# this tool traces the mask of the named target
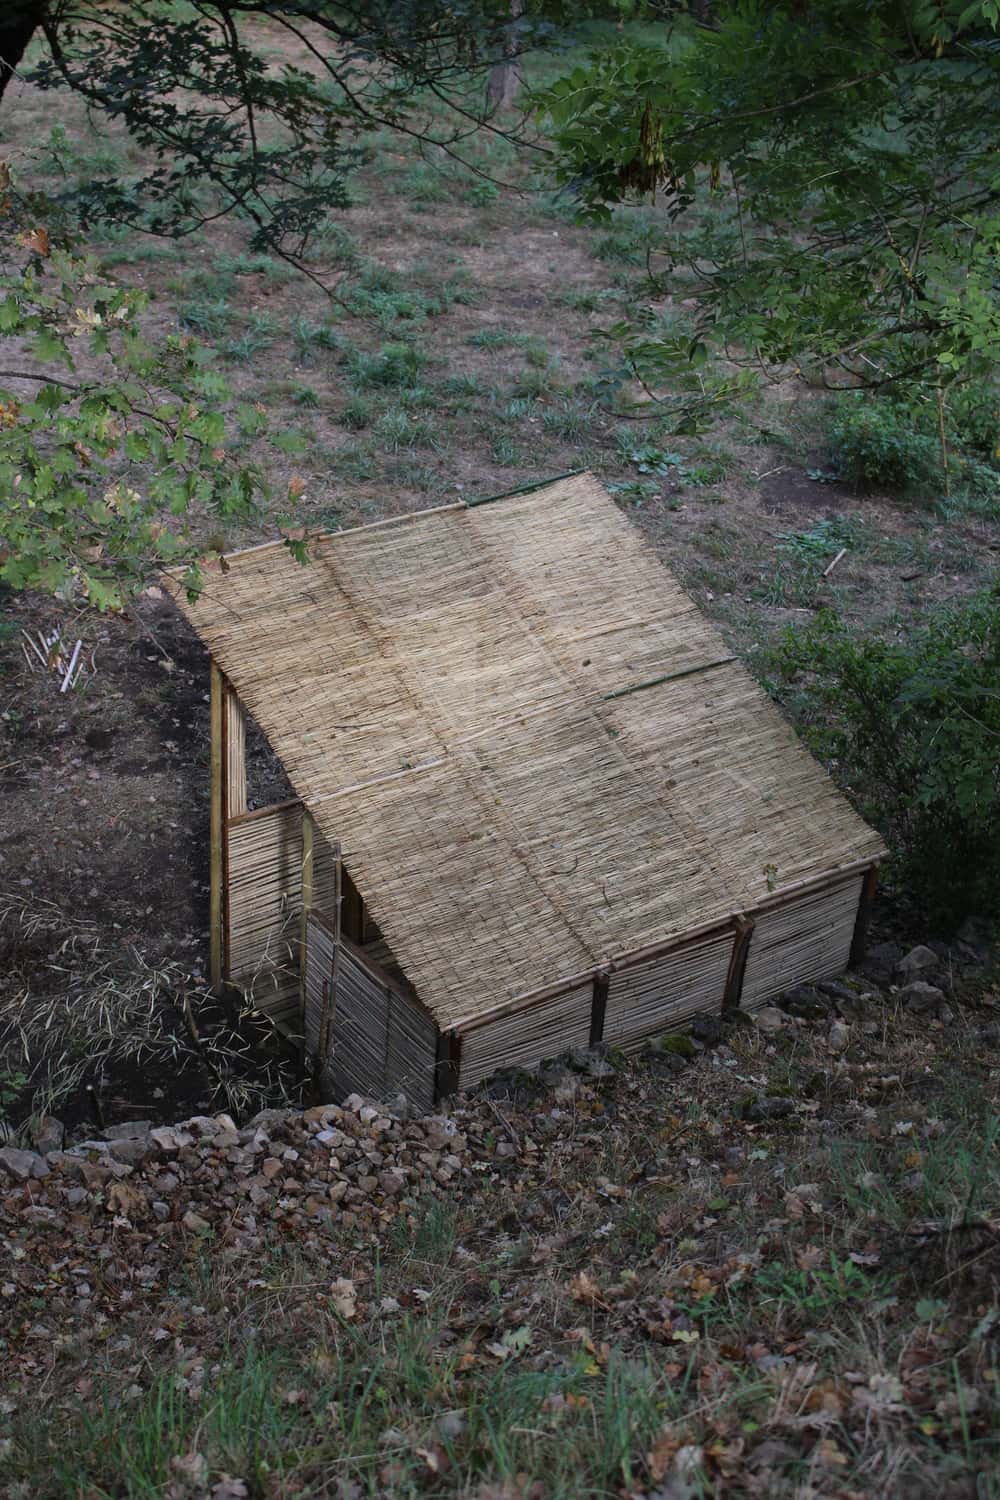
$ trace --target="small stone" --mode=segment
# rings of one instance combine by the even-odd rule
[[[800,985],[787,991],[778,998],[778,1007],[787,1014],[806,1020],[821,1020],[828,1015],[831,1007],[828,998],[812,986]]]
[[[828,1036],[828,1044],[831,1050],[837,1053],[844,1053],[851,1043],[850,1028],[841,1021],[835,1021],[831,1026]]]
[[[903,956],[904,950],[895,942],[885,942],[873,946],[867,951],[859,967],[864,975],[878,984],[888,983],[892,978],[897,964]]]
[[[170,1210],[168,1204],[161,1200],[153,1200],[151,1205],[152,1211],[157,1220],[164,1223],[169,1217]]]
[[[204,1232],[210,1229],[211,1225],[207,1220],[192,1210],[188,1210],[183,1216],[181,1222],[185,1228],[194,1233]]]
[[[150,1129],[148,1138],[152,1145],[164,1155],[176,1154],[185,1146],[193,1144],[193,1136],[179,1127],[165,1127]]]
[[[755,1025],[764,1035],[774,1035],[782,1031],[785,1026],[785,1017],[781,1010],[774,1006],[766,1006],[754,1013],[752,1018]]]
[[[406,1180],[399,1172],[386,1171],[379,1174],[378,1182],[383,1193],[392,1196],[402,1192],[406,1184]]]
[[[765,1095],[753,1098],[746,1102],[743,1109],[743,1117],[750,1122],[759,1123],[789,1115],[793,1110],[793,1103],[791,1099],[780,1096]]]
[[[107,1127],[103,1133],[108,1141],[138,1138],[148,1138],[151,1132],[151,1126],[149,1120],[133,1120],[118,1123]]]
[[[110,1144],[110,1154],[114,1160],[134,1165],[144,1159],[153,1150],[148,1138],[131,1137],[113,1140]]]
[[[941,988],[919,980],[906,985],[900,992],[900,998],[906,1008],[918,1014],[926,1014],[934,1012],[944,1003],[945,997]]]
[[[375,1192],[378,1187],[378,1178],[373,1175],[362,1175],[357,1180],[357,1185],[363,1194],[370,1194]]]
[[[331,1184],[328,1190],[328,1197],[332,1202],[337,1203],[343,1199],[348,1190],[349,1185],[346,1180],[342,1179]]]
[[[940,962],[938,955],[927,945],[917,945],[902,957],[896,965],[896,973],[903,977],[909,977],[927,969],[936,968]]]
[[[707,1047],[717,1046],[723,1039],[726,1034],[726,1027],[721,1017],[708,1013],[700,1013],[693,1016],[688,1023],[688,1028],[692,1037]]]
[[[260,1170],[262,1174],[266,1179],[271,1180],[277,1177],[283,1170],[281,1160],[271,1157],[266,1159],[261,1165]]]
[[[33,1118],[29,1128],[29,1138],[34,1149],[45,1156],[50,1152],[62,1150],[66,1131],[61,1121],[51,1116],[43,1115]]]
[[[47,1178],[50,1174],[50,1168],[44,1157],[32,1151],[22,1150],[12,1147],[0,1148],[0,1170],[4,1170],[9,1177],[22,1181]]]

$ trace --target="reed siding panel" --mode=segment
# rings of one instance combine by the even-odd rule
[[[302,898],[302,804],[282,804],[229,823],[225,829],[227,870],[226,977],[245,991],[252,1002],[275,1019],[293,1020],[299,1007],[299,920]],[[336,899],[336,852],[317,829],[314,834],[313,909],[333,918]]]
[[[740,1006],[750,1011],[763,1005],[768,999],[794,986],[839,974],[847,967],[864,879],[863,873],[848,880],[803,895],[757,914],[750,942]]]
[[[637,1049],[649,1035],[673,1028],[699,1012],[720,1013],[735,937],[734,929],[730,928],[613,973],[610,978],[604,1028],[604,1041],[628,1051]]]
[[[466,1032],[462,1038],[459,1088],[466,1089],[502,1068],[535,1066],[543,1060],[577,1046],[586,1047],[589,1043],[593,990],[593,984],[589,983]]]

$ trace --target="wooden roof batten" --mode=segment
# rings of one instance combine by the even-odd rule
[[[882,858],[884,848],[797,740],[791,728],[592,475],[583,472],[510,494],[499,504],[460,501],[318,538],[304,568],[280,541],[233,553],[192,603],[174,575],[167,584],[243,704],[261,727],[322,836],[342,846],[351,875],[400,966],[441,1028],[466,1027],[549,990],[565,976],[592,974],[637,954],[741,919],[749,911]]]

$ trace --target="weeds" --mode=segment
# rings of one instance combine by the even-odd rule
[[[53,1113],[86,1084],[96,1085],[117,1066],[182,1068],[192,1064],[205,1075],[208,1090],[223,1107],[239,1114],[289,1099],[296,1091],[294,1072],[278,1052],[266,1057],[276,1038],[264,1015],[251,1009],[234,1019],[175,962],[149,967],[135,948],[107,951],[96,927],[71,923],[57,907],[6,895],[0,898],[0,924],[17,953],[22,945],[28,953],[43,942],[49,955],[30,964],[30,982],[14,973],[0,1001],[0,1057],[8,1070],[23,1073],[31,1113]],[[267,985],[262,965],[258,982]]]

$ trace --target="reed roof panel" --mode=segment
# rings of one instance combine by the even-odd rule
[[[349,870],[399,963],[441,1026],[631,952],[728,918],[789,886],[883,852],[880,842],[849,807],[767,698],[592,476],[580,474],[494,504],[449,506],[397,521],[324,536],[303,568],[280,543],[231,555],[193,604],[172,584],[180,604],[265,734],[326,838],[339,841]]]

